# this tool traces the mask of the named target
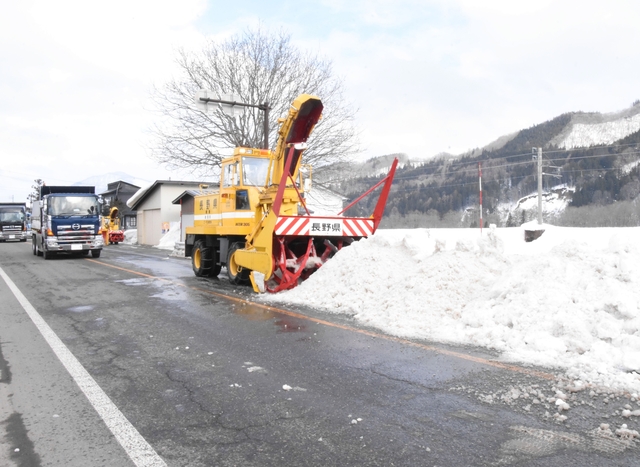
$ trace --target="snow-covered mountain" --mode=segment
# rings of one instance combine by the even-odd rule
[[[586,148],[590,146],[610,145],[632,134],[640,131],[640,102],[628,108],[620,111],[608,113],[586,112],[575,112],[563,115],[525,130],[518,131],[503,135],[485,146],[457,155],[442,152],[434,155],[429,159],[416,159],[410,154],[399,153],[383,155],[369,159],[363,162],[350,164],[348,172],[350,178],[357,178],[383,175],[387,173],[394,158],[399,157],[399,167],[429,163],[436,160],[451,162],[462,157],[477,156],[485,152],[498,152],[508,147],[509,143],[519,145],[519,140],[527,144],[527,153],[534,146],[549,147],[554,146],[565,149]],[[537,140],[532,140],[532,133],[536,134]]]
[[[570,122],[561,133],[549,142],[564,149],[604,145],[610,145],[640,130],[640,105],[636,105],[622,111],[607,114],[578,112],[572,115]]]
[[[539,146],[544,148],[553,146],[565,149],[586,148],[592,146],[610,145],[640,131],[640,101],[636,101],[632,106],[622,110],[608,113],[590,112],[575,112],[567,113],[532,127],[501,136],[487,145],[460,155],[464,156],[476,156],[484,151],[495,152],[514,144],[521,145],[526,142],[530,146]]]
[[[568,205],[584,206],[588,204],[605,205],[619,201],[631,201],[640,197],[640,186],[637,173],[640,160],[640,100],[629,108],[613,113],[578,112],[566,113],[545,122],[500,137],[488,145],[457,155],[439,153],[428,160],[416,161],[407,153],[399,166],[394,185],[387,204],[389,210],[396,208],[401,218],[411,213],[425,213],[435,210],[443,217],[448,211],[463,212],[463,220],[478,218],[478,163],[482,162],[484,199],[489,201],[489,211],[499,215],[502,225],[509,219],[513,224],[530,217],[537,211],[537,174],[532,148],[543,148],[543,215],[549,219],[559,217]],[[387,174],[395,153],[372,159],[349,168],[349,182],[335,183],[336,190],[351,197],[371,186],[371,177]]]

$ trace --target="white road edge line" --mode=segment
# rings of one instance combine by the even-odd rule
[[[136,466],[143,467],[167,467],[166,463],[132,425],[60,339],[39,314],[4,271],[1,267],[0,274],[18,301],[34,323],[56,355],[85,395],[91,404]]]

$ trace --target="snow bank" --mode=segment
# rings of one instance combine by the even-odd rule
[[[179,222],[171,222],[169,231],[164,234],[161,238],[158,244],[153,247],[156,248],[166,250],[173,250],[176,242],[179,242],[180,236],[181,231]]]
[[[296,289],[278,294],[261,296],[259,300],[310,305],[330,313],[345,313],[363,324],[375,327],[396,336],[458,344],[476,345],[500,351],[504,360],[561,368],[571,377],[585,382],[636,392],[640,389],[640,228],[596,229],[561,228],[546,225],[544,234],[533,242],[525,243],[523,228],[485,229],[482,234],[476,229],[444,229],[380,230],[373,236],[345,248]]]
[[[123,243],[133,245],[137,244],[137,229],[129,229],[124,231],[125,238]]]

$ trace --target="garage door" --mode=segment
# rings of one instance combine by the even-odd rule
[[[145,245],[158,245],[159,241],[162,236],[162,229],[160,209],[155,209],[151,210],[147,210],[143,211],[144,222],[143,233],[143,239],[138,242]]]

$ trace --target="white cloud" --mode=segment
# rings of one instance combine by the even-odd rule
[[[31,10],[36,27],[48,38],[81,60],[100,68],[106,68],[113,72],[131,77],[148,79],[150,70],[155,74],[167,69],[166,57],[176,46],[188,46],[196,42],[200,36],[193,26],[194,20],[203,13],[206,3],[201,0],[191,0],[176,2],[136,1],[132,2],[121,0],[104,3],[88,2],[81,0],[52,1],[40,0],[34,4]]]
[[[38,1],[10,3],[0,19],[0,58],[7,68],[0,80],[0,153],[9,156],[3,166],[2,198],[24,199],[34,178],[41,178],[50,183],[72,183],[94,175],[119,169],[152,178],[168,178],[167,172],[148,158],[145,130],[151,125],[149,94],[151,84],[164,82],[173,72],[175,51],[179,47],[193,47],[204,39],[194,25],[206,6],[206,1],[190,0],[178,3],[148,1],[99,3],[80,1]]]

